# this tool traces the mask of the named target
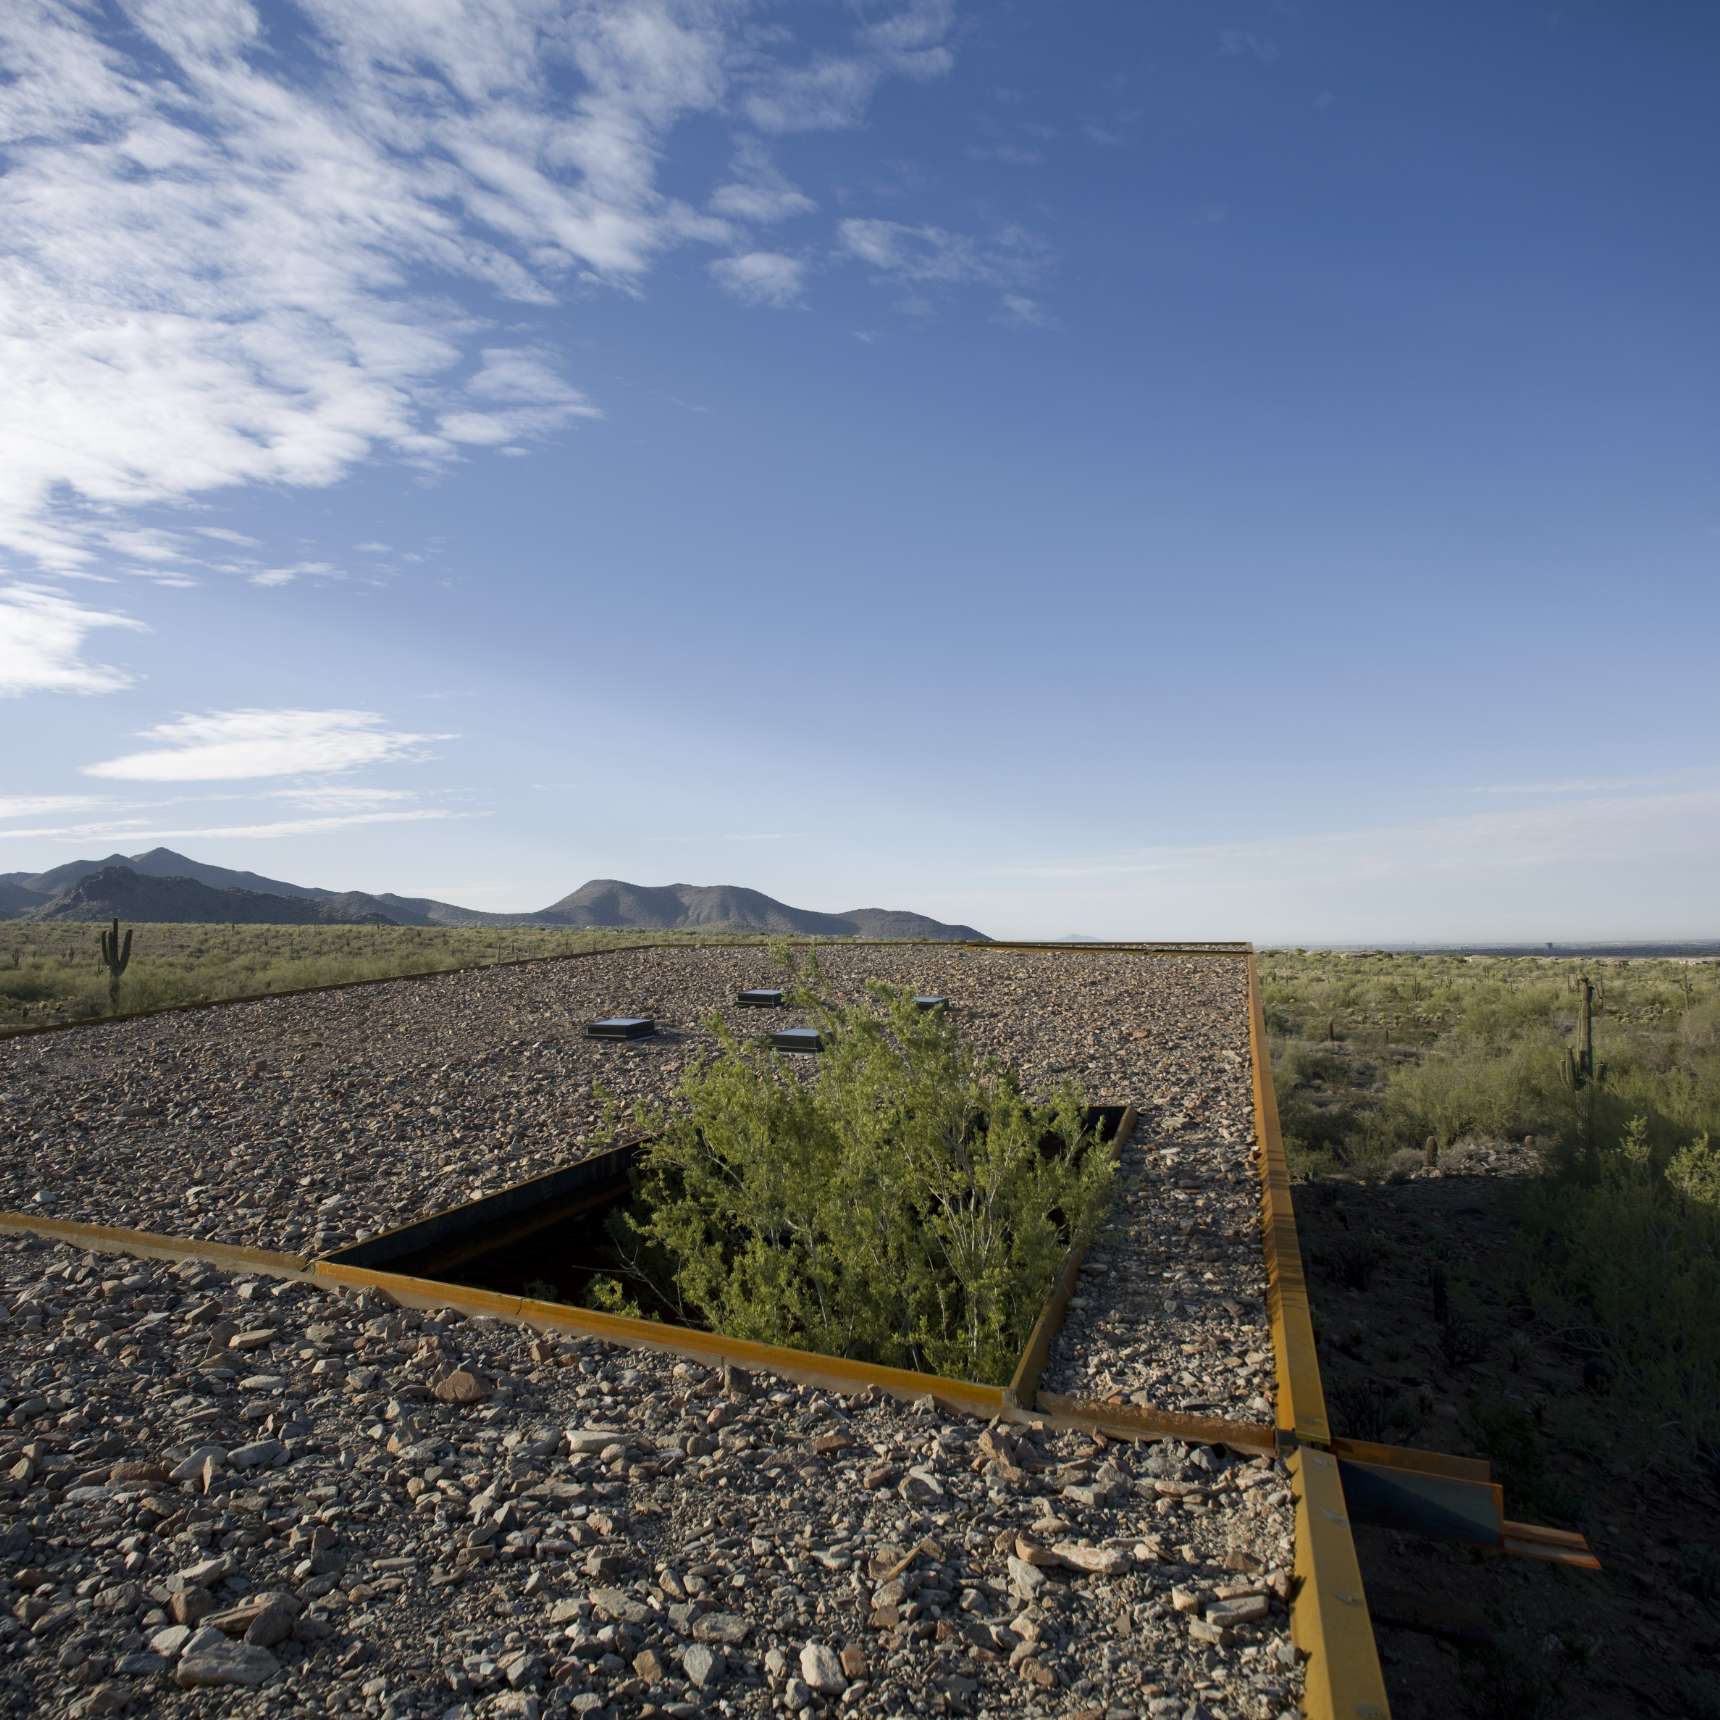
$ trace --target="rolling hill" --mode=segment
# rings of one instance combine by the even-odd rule
[[[824,937],[904,938],[987,941],[976,929],[903,910],[862,908],[836,914],[795,908],[749,888],[729,885],[639,885],[616,879],[595,879],[540,911],[520,913],[489,913],[431,899],[386,893],[338,892],[203,863],[162,847],[137,855],[73,861],[40,873],[0,874],[0,918],[89,921],[111,918],[161,922],[307,924],[498,925],[645,930],[705,930]]]
[[[355,893],[314,900],[243,889],[214,888],[189,877],[143,875],[121,864],[86,873],[29,916],[32,920],[48,922],[121,920],[141,923],[350,924],[392,923],[372,898]]]

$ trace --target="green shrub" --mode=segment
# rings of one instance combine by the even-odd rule
[[[660,1131],[644,1150],[639,1215],[630,1221],[643,1258],[668,1261],[672,1283],[645,1267],[654,1294],[729,1335],[994,1383],[1006,1382],[1070,1243],[1088,1239],[1107,1208],[1115,1163],[1108,1151],[1084,1149],[1084,1100],[1067,1084],[1037,1105],[1024,1097],[1012,1075],[975,1057],[945,1013],[917,1011],[909,993],[874,986],[872,1004],[845,1007],[802,993],[826,1045],[810,1072],[714,1024],[721,1050],[686,1076],[676,1117],[641,1119]]]
[[[1667,1157],[1657,1153],[1640,1118],[1627,1127],[1619,1141],[1587,1160],[1569,1162],[1539,1180],[1526,1207],[1545,1263],[1541,1298],[1564,1313],[1564,1328],[1598,1363],[1617,1398],[1669,1452],[1695,1457],[1720,1473],[1720,1204],[1714,1204],[1716,1153],[1704,1138]]]

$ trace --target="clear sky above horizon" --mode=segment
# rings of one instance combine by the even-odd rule
[[[1720,221],[1720,10],[1706,4],[1387,7],[1308,0],[1048,6],[822,0],[472,0],[15,0],[0,10],[0,872],[158,845],[307,884],[425,894],[488,909],[542,907],[592,876],[749,885],[806,908],[907,907],[1005,935],[1216,936],[1275,942],[1720,936]]]

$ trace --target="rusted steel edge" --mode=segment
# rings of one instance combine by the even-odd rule
[[[1291,1608],[1292,1639],[1306,1658],[1303,1712],[1307,1720],[1388,1720],[1390,1711],[1336,1457],[1318,1447],[1329,1444],[1331,1436],[1270,1066],[1257,960],[1252,951],[1247,958],[1248,1022],[1258,1159],[1262,1188],[1262,1240],[1268,1279],[1267,1300],[1278,1388],[1276,1421],[1295,1502],[1295,1593]]]
[[[1509,1555],[1562,1564],[1576,1568],[1597,1571],[1601,1569],[1601,1563],[1580,1534],[1506,1520],[1502,1524],[1501,1550]]]
[[[309,1276],[312,1262],[304,1256],[206,1240],[174,1237],[150,1232],[45,1217],[9,1211],[0,1211],[0,1233],[26,1234],[80,1246],[90,1250],[178,1260],[197,1260],[242,1271],[256,1271],[278,1276]]]
[[[1048,1358],[1050,1347],[1059,1330],[1086,1252],[1084,1244],[1069,1248],[1063,1266],[1027,1340],[1009,1385],[1004,1388],[1005,1402],[1016,1408],[1033,1405]],[[1113,1161],[1119,1161],[1139,1122],[1135,1105],[1126,1105],[1111,1142]]]
[[[1295,1507],[1295,1573],[1297,1584],[1291,1607],[1292,1639],[1306,1659],[1302,1709],[1306,1720],[1389,1720],[1389,1706],[1344,1497],[1338,1462],[1331,1454],[1308,1447],[1293,1447],[1286,1455]]]
[[[1119,1438],[1135,1440],[1177,1439],[1189,1443],[1221,1445],[1252,1455],[1277,1455],[1278,1445],[1273,1427],[1263,1423],[1248,1423],[1130,1404],[1112,1404],[1099,1400],[1040,1391],[1036,1401],[1039,1412]]]
[[[929,1395],[949,1407],[990,1417],[1004,1412],[1002,1388],[755,1342],[660,1322],[610,1314],[371,1269],[318,1261],[313,1268],[314,1279],[358,1288],[376,1288],[406,1306],[452,1308],[612,1342],[622,1346],[669,1352],[716,1366],[726,1362],[844,1391],[875,1387],[902,1399]]]
[[[1582,1533],[1513,1521],[1503,1516],[1503,1488],[1491,1479],[1491,1465],[1486,1461],[1419,1449],[1354,1440],[1340,1436],[1333,1439],[1329,1450],[1340,1460],[1431,1477],[1487,1490],[1491,1494],[1499,1530],[1496,1549],[1511,1555],[1567,1564],[1577,1568],[1599,1570],[1603,1567]]]
[[[872,1386],[905,1400],[926,1396],[960,1412],[1134,1439],[1176,1438],[1268,1455],[1275,1449],[1270,1428],[1129,1406],[1116,1406],[1041,1393],[1033,1410],[1006,1404],[1004,1388],[876,1365],[478,1289],[238,1245],[0,1211],[0,1233],[27,1234],[99,1252],[202,1262],[229,1269],[305,1279],[333,1288],[377,1289],[402,1306],[441,1308],[676,1354],[714,1366],[726,1361],[846,1393]]]
[[[549,1171],[538,1173],[490,1192],[391,1227],[329,1251],[318,1259],[330,1265],[346,1265],[343,1256],[360,1247],[371,1248],[395,1241],[435,1220],[447,1220],[471,1211],[501,1197],[529,1190],[535,1184],[541,1184],[575,1166],[588,1165],[613,1155],[624,1175],[626,1167],[622,1159],[653,1137],[641,1134],[609,1145],[594,1145],[592,1150]],[[575,1141],[575,1149],[585,1143]]]
[[[1271,1071],[1256,957],[1247,957],[1248,1011],[1254,1108],[1263,1204],[1262,1230],[1268,1282],[1267,1305],[1273,1340],[1277,1381],[1277,1420],[1280,1431],[1302,1443],[1328,1446],[1331,1436],[1320,1373],[1305,1273],[1295,1222],[1289,1172],[1284,1153]]]
[[[101,1017],[19,1026],[0,1025],[0,1040],[35,1037],[81,1029],[96,1029],[183,1013],[397,983],[429,980],[458,974],[623,953],[660,950],[750,948],[767,947],[770,935],[760,933],[756,939],[742,939],[731,943],[703,944],[693,941],[628,943],[602,948],[461,964],[449,967],[202,1000]],[[978,950],[1041,950],[1067,954],[1102,953],[1244,955],[1253,952],[1250,944],[1209,945],[1191,944],[1073,945],[932,939],[825,939],[805,939],[810,945],[832,944],[844,947],[949,947]],[[400,928],[419,930],[460,928]]]
[[[1418,1472],[1479,1484],[1490,1484],[1492,1477],[1491,1465],[1487,1460],[1469,1458],[1404,1446],[1388,1445],[1336,1436],[1330,1442],[1329,1450],[1340,1459]]]

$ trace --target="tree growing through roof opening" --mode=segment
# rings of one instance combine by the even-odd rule
[[[646,1113],[640,1198],[616,1235],[622,1251],[656,1297],[732,1336],[992,1383],[1006,1383],[1071,1242],[1086,1243],[1108,1209],[1114,1166],[1112,1154],[1084,1138],[1085,1101],[1071,1082],[1036,1102],[1023,1094],[1015,1075],[968,1048],[948,1014],[917,1009],[908,991],[873,985],[870,1004],[842,1005],[803,987],[793,993],[823,1035],[824,1048],[809,1072],[715,1023],[720,1048],[683,1081],[675,1116]],[[614,1306],[621,1286],[612,1278],[594,1283],[595,1306]]]

